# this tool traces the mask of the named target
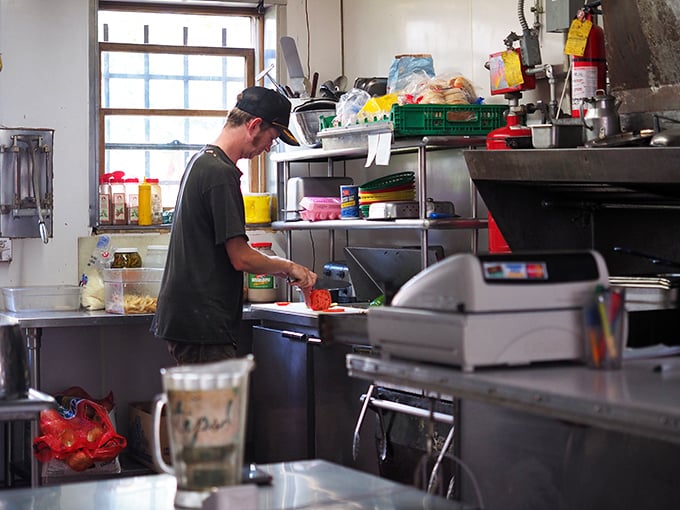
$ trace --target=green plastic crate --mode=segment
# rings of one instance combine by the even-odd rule
[[[326,116],[322,115],[320,116],[319,125],[319,129],[320,131],[324,129],[332,128],[333,126],[333,120],[334,122],[336,116],[334,115],[330,115]]]
[[[395,137],[422,136],[485,135],[491,131],[505,124],[504,114],[508,109],[508,105],[478,105],[474,104],[466,105],[406,104],[408,105],[393,105],[389,119],[393,122]]]

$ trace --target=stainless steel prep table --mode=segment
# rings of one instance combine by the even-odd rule
[[[72,311],[14,312],[4,311],[0,312],[0,319],[18,324],[24,331],[27,343],[31,388],[40,389],[40,349],[43,328],[64,327],[105,326],[120,326],[142,324],[150,324],[154,314],[113,314],[100,310],[98,311]],[[249,306],[244,306],[243,319],[249,319],[251,312]]]
[[[260,467],[273,476],[272,486],[257,487],[256,510],[266,510],[315,508],[394,509],[398,508],[419,509],[463,509],[472,507],[427,494],[416,489],[324,461],[311,460],[263,465]],[[19,489],[0,491],[0,508],[39,508],[43,510],[89,510],[93,508],[108,510],[134,508],[138,510],[173,510],[176,485],[174,477],[167,475],[149,475],[140,477],[111,479],[30,489]]]
[[[351,376],[400,384],[462,398],[468,398],[521,410],[540,415],[680,444],[680,357],[625,361],[621,370],[606,371],[589,369],[580,365],[540,365],[518,368],[482,369],[468,374],[456,368],[420,363],[384,359],[359,355],[347,355],[347,368]]]
[[[23,330],[27,346],[30,383],[30,387],[36,390],[40,390],[40,351],[43,328],[66,327],[102,326],[120,326],[140,324],[150,324],[154,314],[113,314],[101,311],[64,311],[14,312],[4,311],[0,312],[0,321],[18,324]],[[31,482],[34,487],[39,479],[39,468],[38,463],[34,456],[31,456]],[[31,415],[31,437],[36,437],[38,433],[38,425]],[[250,313],[250,307],[244,307],[244,319],[248,318]],[[21,419],[19,416],[11,419]]]
[[[63,327],[136,324],[150,322],[152,315],[148,314],[132,315],[118,315],[107,313],[103,311],[65,311],[43,312],[16,312],[2,311],[0,315],[0,319],[17,324],[23,329],[27,346],[30,383],[30,387],[36,390],[40,389],[40,352],[42,333],[43,328],[54,327]],[[36,486],[39,479],[39,466],[35,456],[31,455],[30,462],[31,482],[32,486]],[[38,423],[32,419],[30,426],[31,439],[38,436]]]

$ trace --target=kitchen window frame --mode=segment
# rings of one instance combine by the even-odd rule
[[[118,232],[154,229],[164,231],[171,225],[154,225],[150,227],[140,227],[136,225],[98,225],[98,186],[99,176],[105,172],[105,118],[110,115],[169,116],[199,117],[206,116],[226,116],[227,110],[128,108],[102,108],[101,101],[102,68],[101,64],[102,54],[106,52],[127,52],[188,55],[206,55],[222,57],[243,57],[245,67],[245,86],[255,85],[255,66],[264,61],[264,14],[255,8],[247,7],[207,6],[176,4],[164,4],[140,2],[114,2],[100,1],[93,11],[93,19],[95,50],[92,56],[96,70],[94,74],[93,101],[95,113],[94,158],[96,174],[90,175],[94,182],[90,210],[90,225],[95,231]],[[168,12],[193,15],[247,16],[252,18],[256,24],[256,41],[255,48],[243,48],[208,46],[183,46],[150,44],[99,42],[97,14],[99,10],[113,10],[143,12]],[[247,189],[251,192],[261,191],[266,183],[266,159],[261,155],[251,160]],[[164,144],[154,144],[161,150]]]

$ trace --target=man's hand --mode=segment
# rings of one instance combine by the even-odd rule
[[[306,299],[309,292],[316,282],[317,278],[316,274],[304,266],[291,262],[291,267],[287,274],[290,284],[299,287],[305,296]]]

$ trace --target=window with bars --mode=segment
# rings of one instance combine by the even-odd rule
[[[164,210],[174,207],[181,177],[187,162],[198,149],[214,140],[222,126],[227,112],[235,104],[237,93],[254,83],[256,51],[260,46],[263,19],[256,9],[212,8],[190,8],[178,6],[100,2],[98,15],[99,61],[100,78],[98,175],[124,172],[125,178],[156,178],[160,181]],[[244,174],[242,182],[245,192],[252,188],[251,176],[256,177],[261,159],[238,162]]]

